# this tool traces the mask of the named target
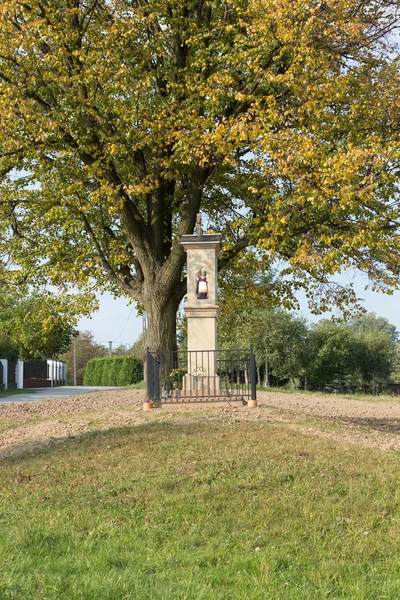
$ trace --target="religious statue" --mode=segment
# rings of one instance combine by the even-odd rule
[[[208,299],[208,281],[206,271],[202,269],[197,276],[196,291],[196,296],[198,300]]]

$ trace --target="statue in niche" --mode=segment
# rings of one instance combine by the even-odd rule
[[[203,269],[201,269],[197,276],[196,287],[196,296],[198,300],[203,300],[208,299],[208,294],[209,292],[207,275],[206,271]]]

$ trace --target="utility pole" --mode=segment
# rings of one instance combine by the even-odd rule
[[[111,341],[107,342],[109,343],[109,356],[113,355],[112,354],[112,346],[113,342]]]
[[[77,384],[76,369],[76,338],[74,335],[73,342],[73,374],[74,386],[78,385]]]

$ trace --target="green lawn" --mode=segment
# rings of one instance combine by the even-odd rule
[[[3,397],[16,395],[29,393],[33,393],[36,391],[33,389],[13,389],[5,390],[1,389],[0,392],[0,398]]]
[[[205,418],[184,422],[176,417],[169,423],[152,423],[133,428],[92,434],[58,443],[35,455],[3,461],[0,472],[0,599],[58,600],[187,599],[235,599],[260,600],[341,598],[371,600],[400,598],[400,500],[399,456],[298,434],[284,424],[231,422],[210,422]]]
[[[126,386],[128,390],[129,389],[146,389],[146,385],[145,381],[140,381],[140,382]]]

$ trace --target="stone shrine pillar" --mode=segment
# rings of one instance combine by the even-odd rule
[[[182,236],[181,242],[187,254],[187,303],[185,307],[188,329],[188,372],[184,379],[184,387],[195,394],[205,395],[209,392],[220,389],[219,378],[216,373],[216,356],[214,352],[217,348],[217,322],[219,310],[217,292],[217,258],[221,248],[221,234],[203,234],[201,224],[201,218],[198,214],[196,234]]]

